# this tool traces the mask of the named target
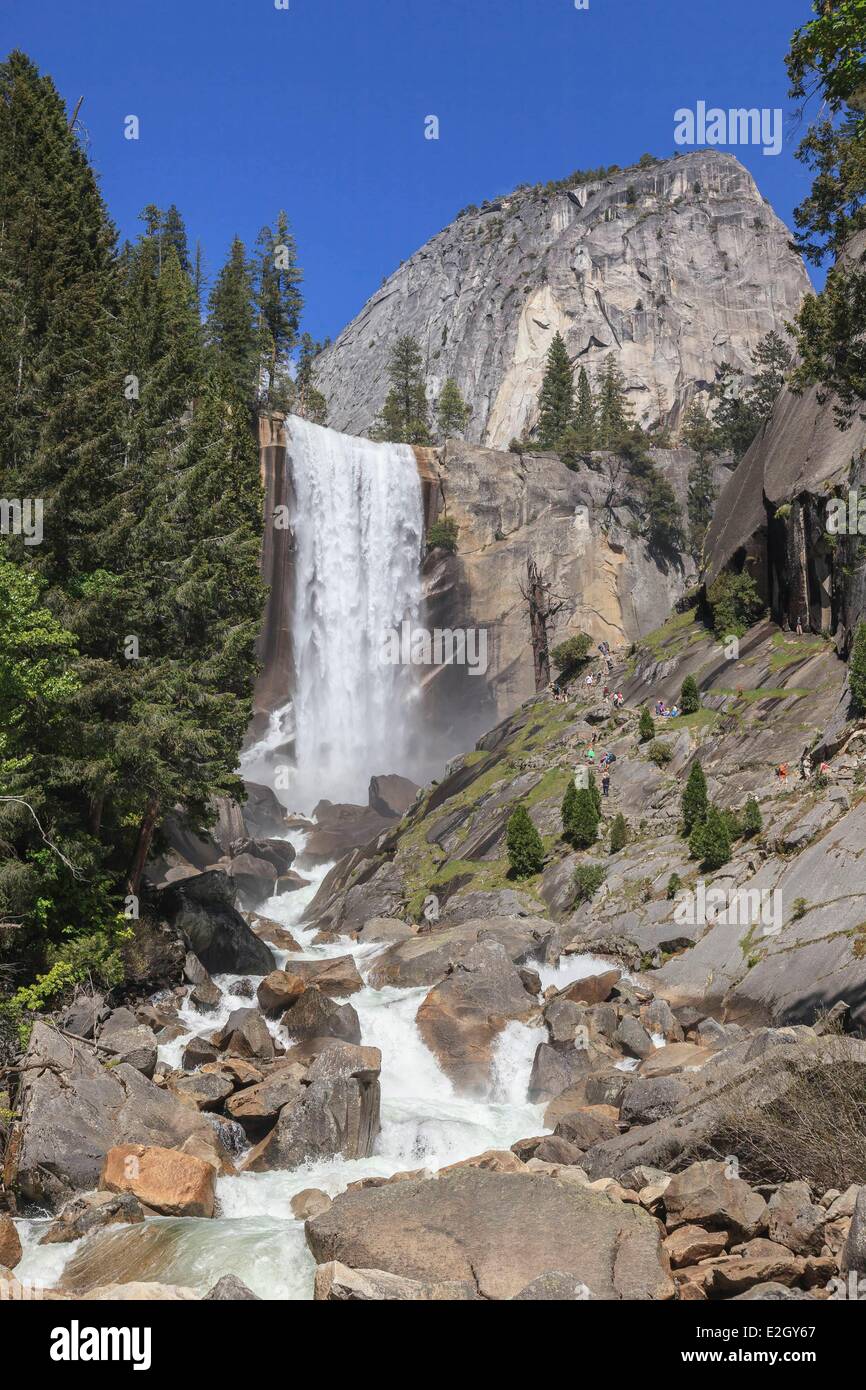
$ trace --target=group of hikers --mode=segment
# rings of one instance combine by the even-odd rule
[[[804,752],[800,759],[799,770],[799,776],[802,781],[807,781],[811,779],[814,768],[813,762],[808,753]],[[789,770],[789,763],[782,761],[776,769],[778,779],[783,783],[787,781]],[[829,763],[822,760],[818,766],[818,775],[827,775],[831,769]]]
[[[681,714],[681,710],[675,702],[670,708],[661,699],[656,702],[655,709],[655,716],[659,718],[677,718]]]
[[[601,783],[602,794],[606,798],[609,794],[611,782],[610,773],[612,767],[616,760],[616,754],[610,750],[602,754],[597,764],[602,774]],[[596,762],[596,750],[591,742],[585,748],[584,755],[587,762],[594,766]]]

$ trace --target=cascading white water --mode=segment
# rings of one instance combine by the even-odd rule
[[[421,602],[420,562],[423,531],[421,487],[414,453],[409,446],[385,444],[347,436],[293,416],[287,422],[295,501],[294,718],[297,777],[292,791],[295,805],[311,807],[320,796],[365,804],[370,775],[395,772],[411,775],[416,765],[417,688],[412,667],[388,664],[382,659],[388,633],[417,620]]]

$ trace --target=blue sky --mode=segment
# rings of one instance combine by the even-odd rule
[[[290,0],[287,11],[261,0],[1,0],[0,48],[23,47],[72,104],[83,94],[82,119],[106,200],[122,235],[134,235],[143,205],[178,203],[192,238],[202,239],[210,273],[217,271],[235,231],[247,241],[284,206],[293,224],[306,281],[306,326],[317,338],[336,334],[388,274],[468,203],[599,164],[629,164],[646,151],[662,156],[674,153],[674,110],[697,104],[790,109],[783,60],[790,34],[812,14],[809,0],[590,0],[590,10],[577,11],[573,0]],[[793,156],[798,129],[786,122],[785,148],[779,157],[764,156],[758,147],[735,150],[786,222],[810,181]],[[130,113],[141,120],[140,140],[125,140],[122,123]],[[424,119],[433,113],[440,119],[440,140],[424,139]]]

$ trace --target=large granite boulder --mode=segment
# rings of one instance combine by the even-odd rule
[[[369,983],[375,988],[390,986],[405,988],[435,985],[445,979],[451,969],[463,961],[478,941],[494,941],[500,944],[512,962],[521,964],[540,955],[554,925],[543,918],[492,917],[476,919],[422,933],[395,944],[382,953],[369,973]]]
[[[108,1150],[119,1144],[132,1143],[178,1147],[194,1135],[200,1135],[213,1147],[214,1132],[206,1119],[126,1063],[107,1067],[94,1045],[66,1038],[42,1021],[35,1023],[23,1062],[18,1102],[21,1112],[7,1154],[5,1174],[7,1185],[16,1185],[26,1200],[54,1208],[76,1193],[95,1188]]]
[[[319,1265],[335,1260],[354,1269],[376,1269],[411,1280],[473,1282],[484,1299],[506,1299],[515,1296],[535,1279],[551,1271],[574,1275],[586,1285],[593,1299],[667,1299],[675,1294],[656,1221],[641,1209],[615,1203],[576,1184],[545,1175],[491,1172],[467,1166],[432,1180],[410,1180],[338,1195],[329,1210],[306,1222],[307,1243]]]
[[[281,1109],[275,1128],[250,1154],[244,1165],[245,1171],[258,1172],[298,1168],[303,1164],[341,1156],[347,1160],[365,1158],[371,1154],[379,1131],[380,1088],[378,1079],[365,1079],[355,1076],[339,1076],[314,1081],[302,1089],[297,1099]]]
[[[159,896],[161,907],[175,927],[183,933],[188,945],[210,974],[226,973],[264,976],[274,969],[276,962],[268,946],[257,936],[234,906],[234,885],[231,879],[220,872],[211,870],[162,890]]]

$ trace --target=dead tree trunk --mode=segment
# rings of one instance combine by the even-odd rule
[[[549,625],[564,605],[565,600],[556,598],[551,591],[551,587],[539,570],[534,558],[530,557],[528,561],[528,583],[526,589],[521,588],[522,595],[528,604],[536,691],[540,692],[548,687],[551,682],[549,643]]]

